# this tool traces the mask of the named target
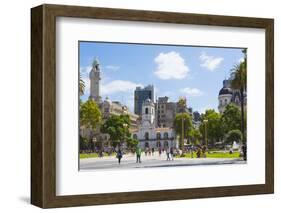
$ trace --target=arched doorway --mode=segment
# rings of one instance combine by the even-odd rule
[[[147,142],[145,142],[145,148],[149,148],[149,143]]]
[[[161,147],[161,143],[162,142],[158,141],[156,143],[157,148]]]

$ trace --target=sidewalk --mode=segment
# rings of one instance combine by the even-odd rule
[[[155,153],[154,156],[150,155],[145,156],[145,154],[141,154],[141,159],[142,163],[136,163],[136,156],[133,154],[128,154],[124,155],[119,166],[118,161],[115,155],[106,157],[98,158],[92,158],[80,159],[80,170],[83,171],[93,170],[108,169],[121,169],[144,168],[167,167],[180,166],[184,166],[207,165],[211,165],[234,164],[245,164],[246,162],[240,159],[216,158],[174,158],[174,160],[167,161],[166,154],[162,154],[160,157],[158,153]]]

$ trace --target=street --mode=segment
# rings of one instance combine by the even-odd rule
[[[216,158],[174,158],[174,160],[166,161],[166,154],[158,155],[158,153],[155,153],[154,156],[145,156],[143,153],[141,156],[141,163],[136,163],[136,156],[132,154],[124,155],[119,166],[118,160],[114,154],[114,156],[98,158],[90,158],[80,159],[80,171],[96,170],[105,169],[122,169],[145,168],[165,167],[184,166],[207,165],[237,164],[244,164],[245,161],[238,159]]]

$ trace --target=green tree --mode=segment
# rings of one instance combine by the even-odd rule
[[[199,129],[192,128],[192,130],[190,132],[190,136],[192,144],[200,144],[200,140],[202,137],[202,135],[200,131],[199,130]]]
[[[244,59],[241,63],[234,65],[233,69],[231,70],[232,72],[232,76],[234,77],[231,83],[232,87],[233,88],[239,90],[241,98],[240,104],[241,110],[241,118],[240,122],[241,127],[240,127],[242,134],[242,141],[245,142],[245,128],[246,126],[244,120],[244,92],[246,92],[247,86],[247,56],[246,49],[243,50],[244,55]]]
[[[136,149],[136,148],[139,143],[140,142],[136,139],[131,138],[127,138],[126,143],[127,141],[127,147],[130,149]]]
[[[238,129],[234,129],[236,130],[230,130],[227,134],[225,138],[225,143],[228,144],[232,144],[234,141],[239,142],[240,142],[242,138],[242,134],[240,130]]]
[[[223,137],[223,133],[221,121],[221,115],[214,110],[212,109],[207,109],[201,116],[201,124],[199,128],[201,135],[202,135],[204,139],[206,135],[207,137],[207,141],[205,141],[205,143],[206,145],[208,140],[208,144],[213,145],[216,141],[220,141]],[[205,131],[206,129],[206,133]]]
[[[193,127],[192,124],[192,119],[189,113],[179,113],[175,115],[174,125],[176,134],[180,136],[180,148],[182,151],[184,144],[184,140],[186,137],[189,141],[190,134],[190,130],[191,131]]]
[[[99,109],[97,104],[92,100],[88,100],[80,105],[80,124],[85,126],[86,128],[90,128],[91,130],[95,130],[99,125],[101,122],[102,116],[101,118],[101,113]]]
[[[80,151],[85,150],[87,150],[89,147],[89,143],[87,139],[88,138],[85,138],[80,135],[79,137],[80,149],[79,148]]]
[[[223,128],[225,134],[229,132],[231,130],[240,129],[241,119],[241,113],[240,108],[233,104],[230,104],[226,106],[225,110],[222,115],[221,120]]]
[[[130,125],[130,120],[128,115],[111,115],[103,124],[101,127],[101,132],[106,133],[110,135],[110,141],[111,141],[113,146],[116,147],[117,145],[121,145],[121,143],[131,139],[129,139],[131,135],[129,131]]]

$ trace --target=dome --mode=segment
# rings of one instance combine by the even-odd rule
[[[151,98],[150,100],[149,98],[144,101],[147,103],[151,103]]]
[[[219,95],[229,95],[227,94],[232,95],[233,93],[231,88],[226,88],[224,87],[219,91]]]
[[[143,105],[148,106],[154,106],[154,104],[151,99],[147,98],[143,103]]]
[[[104,102],[108,102],[107,103],[111,104],[111,100],[107,97],[106,97]]]
[[[98,59],[96,57],[93,62],[93,67],[95,67],[95,66],[100,64]]]

